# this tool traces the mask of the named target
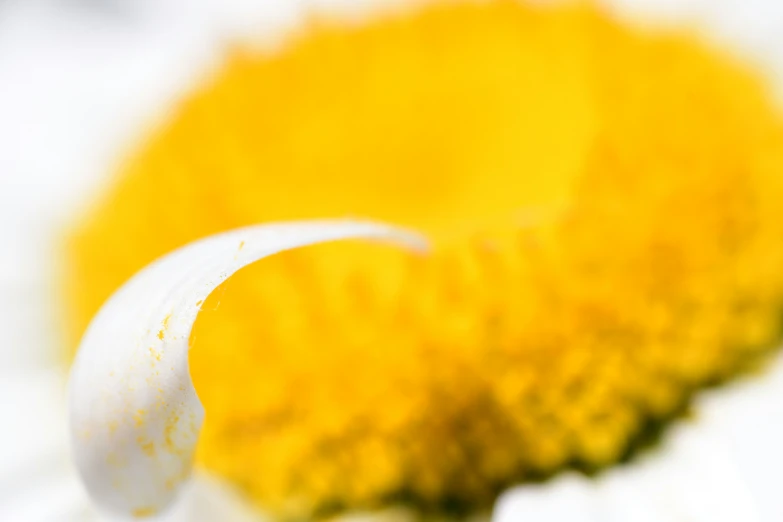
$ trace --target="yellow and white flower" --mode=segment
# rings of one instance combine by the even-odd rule
[[[217,235],[143,271],[112,299],[83,339],[71,382],[71,430],[77,464],[95,503],[115,516],[156,517],[188,480],[201,408],[189,385],[188,346],[196,386],[209,415],[196,457],[201,472],[166,519],[253,519],[258,509],[287,519],[390,507],[387,517],[481,515],[505,488],[492,516],[499,520],[777,520],[782,509],[769,477],[779,467],[773,427],[758,427],[780,416],[780,365],[766,363],[779,336],[783,249],[779,236],[783,128],[765,84],[734,60],[682,36],[630,29],[586,7],[533,8],[512,2],[409,6],[354,23],[316,21],[273,50],[237,52],[202,89],[186,98],[120,169],[121,178],[70,234],[65,267],[67,322],[74,342],[109,294],[154,258],[201,237],[257,222],[361,215],[422,231],[434,248],[423,258],[397,248],[337,243],[285,254],[248,268],[208,299],[212,287],[242,265],[284,246],[390,230],[343,223],[271,237],[265,226]],[[199,47],[192,64],[214,60],[206,43],[248,28],[251,8],[231,23],[202,6],[170,30],[149,30],[126,48],[141,72],[117,68],[130,78],[166,77],[147,90],[154,97],[171,97],[188,68],[170,69]],[[90,109],[104,103],[150,106],[141,83],[84,94],[96,82],[87,69],[72,85],[54,83],[52,108],[64,112],[62,134],[77,137],[59,153],[88,174],[109,170],[105,158],[87,156],[108,135],[125,144],[117,112],[92,122],[93,137],[73,130],[73,102]],[[19,470],[37,466],[25,453],[46,455],[44,432],[64,441],[59,423],[44,420],[56,407],[20,405],[16,395],[43,393],[58,377],[19,377],[3,397],[18,425],[5,431]],[[36,504],[10,491],[6,518],[16,520],[88,518],[72,473],[42,461],[43,475],[70,477],[29,494]],[[760,32],[775,12],[758,17],[744,4],[730,15],[706,5],[689,15],[734,37],[753,36],[737,46],[774,71],[780,61]],[[693,406],[694,418],[664,433],[664,441],[639,457],[639,448],[706,386],[722,382],[758,365],[768,373],[706,395]],[[40,203],[64,198],[62,190],[40,191],[34,171],[68,173],[68,162],[23,153],[8,160]],[[117,57],[74,38],[54,55],[60,62],[81,54],[113,64]],[[35,91],[8,95],[9,113],[33,122],[22,100],[35,100]],[[296,27],[294,8],[281,4],[257,15]],[[5,67],[33,77],[57,73],[51,66],[35,73],[16,62],[11,44]],[[145,29],[157,27],[149,9],[135,11]],[[566,470],[603,471],[590,479]],[[243,506],[238,490],[260,507]],[[168,297],[186,296],[184,309]],[[125,121],[140,122],[133,109]],[[22,331],[18,319],[7,330]]]

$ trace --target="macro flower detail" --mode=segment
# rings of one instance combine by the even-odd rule
[[[125,280],[156,257],[196,239],[253,223],[360,216],[419,231],[433,246],[427,257],[382,245],[339,243],[286,252],[244,270],[203,302],[190,341],[193,380],[208,413],[195,463],[230,481],[263,508],[282,518],[297,519],[402,503],[424,512],[459,516],[487,510],[507,486],[544,480],[568,468],[594,473],[630,458],[687,408],[692,394],[762,365],[780,338],[780,311],[783,306],[783,232],[780,203],[783,192],[783,126],[763,80],[738,61],[685,34],[628,27],[590,7],[547,7],[497,1],[478,4],[446,1],[352,24],[315,20],[273,52],[235,50],[215,78],[193,93],[126,163],[115,184],[71,234],[67,282],[74,344],[100,306]],[[153,360],[158,342],[168,342],[169,328],[150,329]],[[122,417],[145,426],[146,410]],[[155,450],[136,439],[141,460]],[[185,350],[185,331],[175,334]]]
[[[72,446],[81,476],[95,502],[108,513],[144,518],[160,513],[171,504],[182,485],[190,476],[193,455],[205,413],[190,379],[188,360],[190,330],[202,303],[213,290],[233,273],[253,261],[288,249],[336,239],[367,238],[394,240],[412,246],[425,246],[416,236],[379,225],[356,223],[307,222],[250,227],[210,237],[176,251],[152,264],[124,285],[102,308],[83,339],[71,373],[69,388],[69,409]]]

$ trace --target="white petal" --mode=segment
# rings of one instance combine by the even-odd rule
[[[188,362],[189,336],[201,304],[214,289],[240,268],[259,259],[288,249],[331,240],[354,238],[371,238],[392,240],[412,246],[423,247],[423,241],[413,234],[379,224],[347,222],[303,222],[250,227],[212,236],[184,247],[158,260],[137,274],[109,299],[95,317],[83,339],[72,370],[69,387],[70,429],[76,463],[88,491],[96,504],[107,512],[138,516],[150,516],[167,508],[190,475],[192,460],[204,413],[191,381]]]
[[[502,495],[498,501],[493,516],[493,522],[516,522],[520,521],[541,522],[592,522],[596,520],[595,494],[593,484],[586,478],[573,474],[567,474],[559,477],[547,484],[525,486],[509,490]]]
[[[117,517],[100,517],[91,506],[67,452],[67,432],[64,400],[65,374],[58,369],[44,369],[6,373],[3,367],[0,371],[0,419],[12,419],[12,422],[4,423],[0,432],[0,522],[117,522]],[[174,507],[159,517],[154,517],[154,522],[261,522],[269,520],[236,491],[230,484],[202,469],[195,469],[193,477]]]

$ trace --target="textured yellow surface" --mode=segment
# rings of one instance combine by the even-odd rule
[[[783,282],[783,128],[760,82],[740,66],[681,35],[644,33],[623,27],[588,7],[535,8],[503,1],[483,4],[440,4],[350,27],[330,23],[309,25],[276,55],[235,52],[215,80],[190,96],[131,159],[113,187],[78,226],[69,241],[68,278],[73,344],[99,306],[124,280],[155,257],[198,237],[246,224],[300,218],[363,216],[399,223],[427,232],[436,245],[433,255],[422,259],[386,247],[354,244],[327,245],[279,255],[240,272],[205,302],[192,338],[192,375],[208,413],[199,454],[200,463],[235,482],[266,508],[288,518],[404,500],[424,509],[469,510],[485,507],[508,484],[543,477],[568,465],[592,470],[619,461],[657,421],[671,417],[693,390],[734,375],[778,340]]]

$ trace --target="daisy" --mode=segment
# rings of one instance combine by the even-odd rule
[[[694,393],[766,363],[779,335],[777,318],[783,282],[777,268],[783,249],[777,238],[781,130],[771,96],[747,64],[681,33],[647,31],[585,7],[532,7],[508,2],[430,4],[355,21],[310,21],[275,49],[235,52],[130,153],[118,175],[69,234],[63,279],[73,346],[91,320],[74,367],[70,389],[71,437],[76,463],[96,507],[112,515],[155,517],[181,497],[170,517],[189,509],[187,486],[192,460],[230,487],[198,478],[210,497],[249,514],[262,511],[285,519],[379,510],[398,516],[484,516],[507,487],[492,516],[499,519],[573,520],[774,519],[776,505],[731,442],[761,443],[756,431],[736,437],[750,407],[726,407],[758,389],[725,392],[697,408],[694,426],[664,431],[691,404]],[[139,273],[95,315],[111,293],[152,260],[193,240],[258,222],[343,217],[349,213],[396,225],[340,222],[243,228],[196,243]],[[279,250],[329,239],[373,237],[418,244],[420,235],[430,246],[426,254],[390,245],[335,243],[284,253],[246,269],[211,294],[212,289],[243,265]],[[201,431],[201,404],[190,386],[190,372],[209,419]],[[775,391],[775,372],[753,384]],[[226,498],[241,494],[254,508]],[[749,402],[775,411],[769,399]],[[642,452],[662,432],[666,440]]]

